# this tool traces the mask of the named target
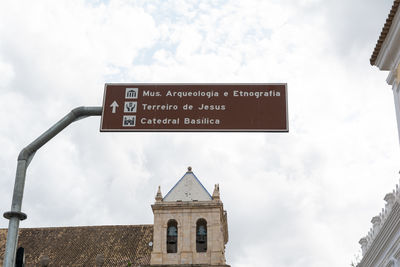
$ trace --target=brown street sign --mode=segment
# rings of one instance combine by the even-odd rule
[[[103,108],[100,131],[205,131],[209,132],[224,131],[231,131],[288,132],[287,93],[287,84],[280,84],[105,84]]]

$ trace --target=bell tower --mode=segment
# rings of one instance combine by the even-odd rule
[[[228,240],[227,213],[223,208],[223,204],[220,198],[219,185],[215,185],[214,191],[212,195],[207,191],[189,167],[186,173],[163,198],[159,187],[155,198],[155,202],[152,206],[154,217],[153,248],[151,255],[151,265],[182,265],[201,264],[205,266],[227,266],[225,260],[225,245]]]

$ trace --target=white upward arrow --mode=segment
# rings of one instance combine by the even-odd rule
[[[112,106],[112,113],[116,113],[116,108],[119,107],[119,106],[115,100],[110,106],[111,108]]]

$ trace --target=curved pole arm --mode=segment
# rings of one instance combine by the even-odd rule
[[[7,219],[9,219],[9,224],[7,236],[7,240],[3,266],[6,267],[14,267],[15,263],[15,257],[18,240],[19,221],[27,218],[27,215],[21,211],[24,187],[25,183],[26,171],[29,164],[37,150],[41,148],[45,144],[69,125],[75,121],[91,116],[101,116],[102,112],[102,107],[77,107],[70,112],[31,143],[20,151],[18,159],[16,175],[11,208],[11,211],[5,212],[3,216]]]
[[[21,151],[18,157],[18,160],[28,160],[32,156],[33,158],[34,153],[61,131],[73,122],[84,118],[90,116],[100,116],[102,112],[102,107],[85,107],[81,106],[83,107],[78,107],[74,109],[70,112],[64,117],[50,128],[22,150]]]

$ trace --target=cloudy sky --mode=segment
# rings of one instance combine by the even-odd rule
[[[383,196],[398,184],[400,155],[391,88],[385,82],[387,74],[369,65],[369,59],[393,0],[275,0],[253,1],[79,1],[75,0],[43,1],[5,1],[0,4],[0,213],[10,209],[17,157],[20,150],[76,106],[102,106],[104,82],[247,83],[288,83],[289,103],[289,133],[99,133],[100,117],[94,117],[76,122],[39,150],[28,169],[22,210],[28,214],[28,220],[21,222],[22,227],[87,225],[152,224],[153,216],[150,207],[159,184],[164,195],[185,173],[187,166],[192,166],[195,174],[211,193],[215,182],[220,184],[221,196],[228,214],[230,240],[227,246],[227,262],[235,267],[271,266],[296,267],[348,266],[359,251],[359,239],[366,235],[371,225],[370,220],[384,205]],[[7,219],[0,219],[0,228],[8,227]]]

